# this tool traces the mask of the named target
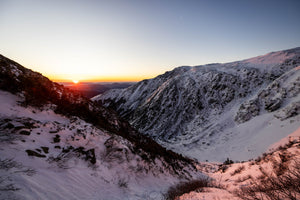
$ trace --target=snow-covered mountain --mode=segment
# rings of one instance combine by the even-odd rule
[[[237,160],[245,160],[256,157],[267,150],[268,146],[276,142],[299,127],[300,87],[300,48],[293,49],[270,53],[266,55],[240,61],[222,64],[212,64],[190,67],[191,66],[178,67],[155,78],[142,81],[126,89],[112,90],[91,99],[115,110],[142,133],[151,137],[164,146],[182,154],[202,160],[223,161],[228,157]]]
[[[140,134],[114,112],[95,103],[73,92],[37,73],[26,68],[0,55],[0,199],[107,199],[160,199],[169,186],[175,184],[180,181],[203,176],[195,167],[194,161],[177,154],[158,145],[155,141]]]

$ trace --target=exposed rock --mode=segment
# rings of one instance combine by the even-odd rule
[[[44,153],[48,154],[49,152],[49,147],[41,147],[41,149],[42,149]]]
[[[30,131],[26,130],[21,130],[19,133],[19,134],[24,135],[30,135]]]
[[[236,115],[235,119],[238,123],[242,123],[247,121],[258,115],[258,111],[262,110],[266,110],[268,112],[273,112],[278,110],[282,107],[283,103],[288,101],[289,99],[296,98],[300,93],[300,73],[298,69],[292,69],[276,79],[265,88],[264,88],[256,95],[252,99],[245,102],[241,105]],[[295,116],[296,111],[291,111],[297,108],[297,103],[291,103],[294,105],[288,107],[285,112],[288,116],[292,116],[293,112]],[[289,117],[279,117],[281,119],[285,119]]]
[[[274,116],[282,120],[288,119],[289,118],[300,114],[300,102],[295,102],[290,105],[282,109],[277,113]]]
[[[5,127],[5,128],[10,129],[14,128],[14,125],[12,123],[8,123]]]
[[[39,153],[32,150],[26,150],[26,154],[27,152],[28,156],[41,157],[47,157],[44,155]]]
[[[60,136],[59,135],[55,135],[55,137],[53,139],[53,143],[59,143],[60,141]]]
[[[258,115],[259,115],[260,108],[259,104],[257,100],[251,100],[251,101],[243,103],[240,107],[235,117],[235,121],[239,123],[241,123],[245,122]]]
[[[282,99],[278,98],[274,99],[271,99],[267,102],[265,102],[265,109],[270,112],[272,112],[280,108],[280,107],[282,103]]]

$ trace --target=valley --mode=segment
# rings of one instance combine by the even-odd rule
[[[277,195],[288,198],[299,198],[298,184],[289,185],[287,181],[299,182],[299,149],[300,64],[300,47],[268,54],[245,60],[230,63],[180,67],[151,79],[144,80],[122,89],[111,89],[90,99],[73,89],[51,81],[39,73],[26,68],[4,56],[0,56],[0,199],[101,199],[105,200],[174,199],[252,199]],[[262,186],[275,188],[269,189],[272,193],[265,193]],[[288,190],[291,196],[285,196]],[[283,188],[281,192],[276,187]]]
[[[300,62],[300,48],[270,53],[265,55],[230,63],[180,67],[151,79],[145,80],[125,89],[110,90],[91,99],[104,105],[117,111],[123,118],[127,120],[142,133],[152,138],[164,146],[177,152],[201,161],[215,161],[222,162],[228,157],[234,160],[242,161],[257,157],[268,150],[269,146],[299,128],[300,74],[299,68]]]

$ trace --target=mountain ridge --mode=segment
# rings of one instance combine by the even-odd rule
[[[239,123],[248,121],[252,118],[246,115],[248,113],[262,112],[264,109],[250,111],[253,106],[246,106],[246,113],[243,117],[243,107],[239,112],[240,105],[249,100],[258,93],[284,74],[300,65],[300,47],[292,49],[269,53],[265,55],[234,62],[219,64],[210,64],[191,67],[187,66],[176,68],[152,79],[142,81],[124,90],[112,90],[91,99],[99,102],[104,106],[109,107],[115,110],[123,117],[142,133],[151,137],[163,145],[176,151],[202,160],[201,151],[197,151],[197,146],[213,145],[216,141],[214,137],[209,137],[219,133],[223,133],[225,128],[228,130],[233,127],[237,127]],[[258,106],[267,105],[275,111],[281,107],[281,100],[276,103],[275,99],[270,98],[275,93],[269,94],[270,99],[265,101]],[[293,88],[297,99],[299,95],[298,87]],[[298,85],[298,80],[293,80],[292,84]],[[194,148],[183,147],[196,145]],[[289,97],[282,101],[288,102]],[[226,136],[227,141],[231,136]],[[209,159],[205,155],[204,160]],[[230,130],[225,134],[230,134]],[[191,153],[195,149],[195,153]],[[246,157],[250,158],[250,154]],[[229,112],[228,116],[224,117]],[[258,152],[254,154],[257,156]]]

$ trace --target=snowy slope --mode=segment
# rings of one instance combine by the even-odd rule
[[[142,133],[151,137],[163,145],[177,152],[202,160],[223,161],[228,157],[237,160],[246,160],[257,156],[266,151],[267,147],[299,127],[299,81],[300,48],[274,52],[261,56],[236,62],[221,64],[213,64],[191,67],[187,66],[178,68],[152,79],[142,81],[126,89],[120,90],[112,90],[91,99],[99,102],[103,105],[114,109]]]
[[[197,171],[192,161],[163,148],[153,141],[143,136],[130,127],[128,123],[120,118],[112,111],[99,106],[75,93],[66,89],[62,86],[52,82],[40,74],[27,69],[0,55],[0,199],[104,199],[161,199],[164,192],[172,185],[180,181],[203,176],[203,174]]]
[[[292,133],[293,139],[289,140],[287,136],[286,138],[275,145],[273,150],[268,153],[266,153],[256,159],[241,163],[226,164],[208,163],[203,163],[197,167],[213,179],[212,187],[204,188],[202,192],[194,191],[184,194],[178,199],[183,200],[191,200],[189,199],[198,200],[213,200],[220,199],[229,200],[252,199],[276,199],[274,198],[268,198],[258,193],[254,196],[251,197],[247,196],[242,192],[240,196],[236,194],[241,191],[239,190],[255,185],[261,187],[261,183],[268,185],[265,180],[270,177],[275,177],[275,179],[280,176],[291,172],[298,175],[298,181],[300,177],[300,170],[299,166],[300,158],[300,127],[298,130]],[[282,199],[300,199],[300,192],[293,192],[289,189],[294,198],[279,198]],[[290,184],[296,185],[300,182],[293,182],[293,180],[289,177]],[[273,194],[279,195],[280,191]],[[273,185],[272,189],[277,189]],[[288,186],[288,183],[282,183]],[[283,189],[282,192],[286,192]]]
[[[134,154],[131,150],[133,145],[122,138],[100,130],[91,125],[77,118],[69,119],[60,115],[55,114],[52,110],[45,110],[41,111],[31,108],[25,108],[21,107],[16,104],[17,97],[5,92],[0,91],[1,111],[1,136],[0,165],[1,181],[0,186],[1,192],[0,199],[6,199],[12,197],[18,197],[22,199],[136,199],[155,197],[159,197],[160,193],[165,190],[169,185],[178,181],[174,173],[164,166],[161,160],[152,163],[148,163],[139,156]],[[87,156],[84,151],[93,150],[96,158],[96,163],[92,164],[93,154]],[[29,156],[25,150],[31,150],[43,157]],[[4,167],[2,163],[9,163],[8,159],[12,159],[12,166]],[[60,141],[55,142],[54,139],[58,135]],[[27,132],[31,135],[21,135]],[[12,187],[7,187],[10,183]],[[15,187],[18,191],[13,191]],[[79,148],[83,148],[82,152]]]

